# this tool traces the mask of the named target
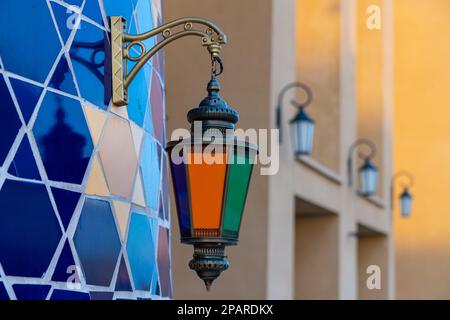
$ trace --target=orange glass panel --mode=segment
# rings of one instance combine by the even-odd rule
[[[213,156],[215,161],[211,163],[211,158],[200,156],[202,153],[202,147],[197,147],[193,146],[189,155],[188,173],[191,203],[192,225],[193,229],[217,229],[220,227],[221,219],[222,203],[226,172],[226,152],[222,150],[216,150]]]

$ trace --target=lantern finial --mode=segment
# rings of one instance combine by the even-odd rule
[[[222,271],[228,269],[229,265],[227,258],[224,254],[225,249],[223,244],[217,243],[218,244],[211,243],[206,243],[202,244],[194,244],[194,252],[193,259],[189,262],[189,266],[192,270],[196,271],[197,275],[204,281],[207,291],[210,291],[211,286],[214,280],[220,275]]]

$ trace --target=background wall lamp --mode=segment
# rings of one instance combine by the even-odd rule
[[[276,125],[279,130],[279,134],[280,144],[282,141],[282,113],[283,99],[288,90],[295,88],[300,88],[305,92],[306,96],[305,102],[299,103],[295,100],[290,101],[291,105],[299,109],[299,110],[295,117],[290,120],[291,134],[292,142],[294,150],[296,156],[303,155],[309,155],[312,151],[314,132],[314,121],[307,114],[304,109],[312,102],[312,92],[308,86],[300,82],[294,82],[285,86],[281,91],[278,98],[278,103],[276,111]]]
[[[367,139],[359,139],[352,143],[349,150],[347,163],[348,173],[348,182],[350,187],[354,186],[353,185],[353,154],[356,149],[360,146],[364,145],[369,147],[370,151],[369,155],[365,155],[364,153],[360,152],[357,153],[358,157],[363,160],[363,165],[359,168],[360,186],[360,192],[362,196],[368,197],[372,195],[376,192],[377,188],[377,179],[378,171],[376,167],[372,164],[371,160],[375,156],[376,150],[375,144],[371,141]]]
[[[221,29],[208,20],[200,18],[185,18],[179,19],[139,35],[129,35],[124,33],[126,22],[123,17],[111,17],[111,45],[110,50],[112,95],[113,105],[118,106],[126,105],[128,100],[127,89],[136,75],[145,63],[159,50],[176,39],[190,35],[202,37],[202,45],[207,47],[212,61],[211,79],[207,86],[208,95],[201,101],[199,105],[188,112],[187,118],[191,125],[191,138],[168,142],[166,149],[169,153],[170,165],[182,243],[194,245],[193,259],[189,262],[189,266],[203,280],[208,290],[213,282],[229,265],[225,252],[225,245],[237,245],[243,212],[255,158],[258,147],[245,141],[240,141],[235,137],[234,130],[239,117],[238,112],[230,108],[219,95],[220,85],[216,77],[223,72],[223,65],[220,57],[221,45],[226,43],[226,36]],[[147,51],[142,41],[159,34],[164,39]],[[137,62],[128,75],[127,60]],[[136,57],[129,53],[136,45],[140,50]],[[195,25],[206,25],[206,31],[198,30]],[[182,26],[180,31],[173,31],[172,28]]]
[[[414,182],[414,178],[410,172],[404,171],[400,171],[393,175],[391,182],[391,210],[393,207],[395,188],[395,182],[400,180],[400,185],[403,190],[399,197],[400,203],[400,209],[402,217],[409,217],[411,213],[412,205],[413,198],[409,191],[412,186],[413,186]]]

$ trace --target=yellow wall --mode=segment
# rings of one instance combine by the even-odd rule
[[[383,11],[383,0],[357,0],[357,7],[356,62],[356,79],[355,83],[356,89],[357,122],[357,137],[368,139],[374,143],[377,151],[373,160],[374,164],[379,168],[380,172],[384,170],[382,165],[383,135],[383,63],[383,19],[381,19],[381,29],[369,29],[366,24],[369,16],[365,10],[371,5],[376,5]],[[379,174],[379,180],[377,194],[381,197],[383,182],[383,174]],[[360,153],[369,154],[370,150],[365,147],[361,147]],[[362,160],[358,160],[358,167],[362,164]]]
[[[394,165],[396,170],[405,169],[410,171],[416,176],[416,183],[412,191],[415,196],[412,215],[409,219],[400,219],[397,207],[394,212],[395,223],[397,298],[401,299],[416,298],[450,298],[450,61],[450,0],[394,0],[394,75],[395,79],[394,116]]]
[[[339,103],[340,95],[340,14],[340,0],[297,0],[296,21],[296,67],[297,80],[305,83],[312,89],[313,99],[311,106],[307,111],[310,116],[316,120],[314,143],[312,158],[336,172],[339,172],[339,143],[338,143],[340,127],[339,117],[340,113]],[[304,101],[304,96],[299,92],[298,101]]]

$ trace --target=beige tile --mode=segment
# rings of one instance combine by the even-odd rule
[[[117,223],[118,223],[120,233],[122,241],[125,239],[125,236],[127,228],[130,211],[131,204],[127,202],[123,202],[118,200],[113,200],[113,205]]]
[[[98,110],[96,110],[87,106],[83,106],[88,125],[91,135],[93,141],[95,145],[97,145],[105,123],[107,116],[106,114]]]
[[[129,119],[128,113],[127,111],[127,107],[125,106],[118,107],[112,106],[110,110],[112,112],[116,114],[125,119]]]
[[[103,196],[107,196],[110,194],[103,174],[99,160],[97,154],[94,158],[89,177],[88,182],[86,188],[86,194]]]
[[[133,122],[132,121],[130,122],[132,135],[133,137],[134,145],[136,153],[137,158],[139,159],[139,155],[140,149],[141,146],[144,133],[144,130]]]
[[[146,205],[143,189],[141,176],[139,172],[139,170],[136,178],[132,202],[140,206],[145,207]]]
[[[127,198],[131,196],[134,177],[136,173],[137,163],[137,159],[133,139],[131,133],[129,122],[112,114],[108,119],[105,127],[103,136],[99,151],[100,157],[103,167],[108,185],[111,193],[117,195]]]

